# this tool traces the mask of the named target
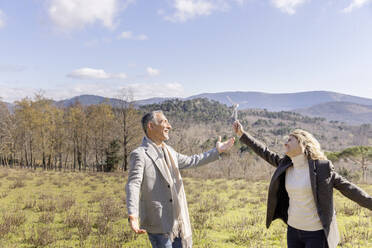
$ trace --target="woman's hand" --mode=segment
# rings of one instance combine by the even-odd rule
[[[243,135],[244,131],[242,126],[238,120],[236,120],[233,124],[233,128],[234,132],[238,135],[237,136],[241,137]]]

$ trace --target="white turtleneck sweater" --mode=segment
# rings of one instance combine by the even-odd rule
[[[285,186],[289,196],[288,221],[288,225],[297,229],[308,231],[315,231],[323,229],[321,222],[318,215],[312,191],[311,186],[309,171],[309,167],[307,158],[302,154],[292,158],[293,167],[289,167],[286,171]]]

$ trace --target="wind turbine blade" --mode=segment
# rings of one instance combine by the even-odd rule
[[[234,104],[234,103],[229,96],[226,96],[229,101],[233,106]]]

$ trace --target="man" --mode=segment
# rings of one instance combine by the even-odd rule
[[[235,139],[231,138],[225,142],[221,142],[221,136],[214,149],[198,155],[188,156],[178,153],[172,148],[164,143],[169,137],[169,132],[172,128],[162,111],[154,111],[144,115],[141,122],[145,135],[142,145],[133,151],[130,156],[130,169],[126,186],[128,217],[132,230],[138,234],[147,233],[153,248],[192,248],[192,234],[187,205],[182,179],[179,170],[182,169],[204,165],[218,159],[220,153],[228,150],[233,146]],[[140,217],[141,225],[139,225],[138,218]]]

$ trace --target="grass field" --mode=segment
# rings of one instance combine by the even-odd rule
[[[105,247],[109,248],[124,247],[151,247],[146,235],[134,235],[129,228],[126,218],[125,195],[124,188],[126,180],[125,174],[115,173],[110,174],[96,173],[51,172],[0,168],[0,248],[11,247],[17,248],[26,247]],[[286,247],[286,226],[280,221],[275,221],[269,229],[265,228],[266,199],[268,181],[250,182],[242,180],[227,180],[223,179],[205,180],[184,178],[186,191],[193,230],[194,247],[198,248]],[[339,228],[342,238],[341,247],[372,247],[372,212],[358,206],[337,192],[335,197]],[[372,194],[372,185],[359,185],[369,193]]]

